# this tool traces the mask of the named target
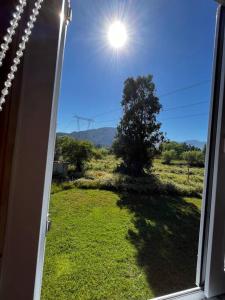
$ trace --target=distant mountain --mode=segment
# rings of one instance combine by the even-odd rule
[[[105,146],[111,146],[113,142],[114,138],[116,134],[116,128],[110,127],[102,127],[104,128],[92,129],[84,131],[75,131],[70,133],[66,133],[60,132],[56,134],[59,136],[70,136],[76,139],[81,140],[86,140],[91,142],[96,145]],[[187,140],[183,142],[202,149],[203,149],[204,146],[206,142],[201,141],[197,140]]]
[[[203,149],[205,144],[206,144],[206,142],[195,140],[186,140],[185,143],[201,149]]]
[[[116,128],[110,127],[102,127],[104,128],[92,129],[84,131],[78,131],[80,132],[75,131],[71,133],[64,133],[60,132],[56,134],[59,136],[70,136],[76,139],[81,140],[86,140],[91,142],[96,145],[105,146],[111,146],[113,142],[114,138],[116,134]]]

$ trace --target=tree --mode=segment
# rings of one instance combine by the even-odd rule
[[[177,155],[177,152],[175,150],[171,149],[172,150],[167,150],[163,152],[162,153],[162,157],[163,163],[168,164],[170,164],[172,160],[176,159]]]
[[[204,158],[206,157],[206,153],[207,147],[205,143],[204,146],[202,150],[202,151]]]
[[[74,165],[77,172],[82,172],[84,168],[85,162],[89,160],[92,157],[93,153],[93,146],[90,142],[86,141],[79,141],[72,138],[68,136],[65,136],[57,138],[56,145],[56,152],[55,157],[62,157],[63,160],[69,163]]]
[[[54,157],[54,161],[63,161],[64,159],[63,160],[62,149],[63,143],[65,143],[65,141],[71,139],[70,137],[66,136],[56,136],[55,148]]]
[[[122,159],[123,162],[121,166],[125,172],[133,176],[139,176],[143,175],[145,167],[149,169],[152,165],[152,161],[157,151],[159,145],[163,139],[163,135],[160,131],[161,124],[157,120],[156,118],[162,107],[158,99],[155,95],[155,85],[152,80],[154,78],[150,75],[145,77],[131,78],[127,79],[124,84],[123,96],[121,104],[123,109],[123,116],[117,128],[117,134],[113,146],[113,150],[116,156]]]
[[[60,161],[62,153],[61,144],[61,138],[57,137],[56,138],[55,148],[54,157],[54,161]]]
[[[161,145],[162,151],[167,151],[174,150],[176,152],[176,156],[175,159],[182,159],[183,153],[189,151],[200,151],[200,149],[192,145],[188,144],[184,142],[183,143],[179,143],[174,141],[166,141]]]
[[[78,144],[76,156],[76,168],[78,172],[82,172],[84,168],[85,163],[90,160],[93,155],[93,146],[90,142],[86,141],[79,141]]]
[[[204,156],[202,152],[203,151],[188,151],[183,153],[183,158],[187,163],[189,166],[193,166],[200,167],[204,166]]]

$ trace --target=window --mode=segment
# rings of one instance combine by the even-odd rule
[[[6,130],[8,138],[13,137],[13,146],[10,170],[8,188],[9,187],[8,204],[5,239],[2,260],[1,273],[0,296],[4,299],[36,299],[40,299],[46,228],[54,148],[56,125],[57,103],[66,29],[69,13],[69,2],[60,0],[53,3],[46,1],[36,29],[25,57],[20,77],[22,84],[18,83],[16,94],[12,93],[12,99],[17,98],[19,102],[15,112],[10,114],[15,117],[17,126],[13,127],[13,132]],[[166,295],[157,299],[187,299],[198,300],[222,295],[225,293],[224,278],[225,229],[223,216],[225,210],[223,198],[224,163],[224,117],[224,84],[225,80],[224,75],[225,58],[224,53],[225,7],[220,6],[218,10],[213,80],[212,89],[212,100],[209,129],[206,165],[205,185],[202,210],[197,273],[197,288],[177,293],[170,296]],[[116,47],[123,42],[124,35],[118,40],[113,39],[112,33],[109,41]],[[1,160],[6,155],[0,152]],[[119,31],[123,32],[125,28],[119,27]],[[0,140],[2,141],[2,135],[0,131]]]

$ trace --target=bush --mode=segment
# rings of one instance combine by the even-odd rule
[[[51,194],[55,194],[60,192],[63,191],[68,190],[74,188],[74,183],[72,182],[62,182],[64,183],[53,182],[52,185],[51,190]]]
[[[57,137],[55,153],[55,158],[62,158],[60,159],[71,164],[74,166],[77,172],[82,172],[84,171],[85,163],[89,161],[93,156],[93,153],[94,147],[90,142],[86,141],[79,141],[72,138],[68,136]]]
[[[161,148],[163,152],[166,151],[174,150],[176,154],[174,158],[174,159],[178,160],[182,159],[183,154],[184,152],[195,151],[200,151],[200,149],[192,145],[185,143],[181,143],[173,141],[166,141],[160,145],[160,149]]]
[[[67,180],[67,176],[61,173],[57,172],[53,172],[52,177],[53,181],[60,182],[66,181]]]
[[[189,166],[199,167],[203,167],[204,165],[204,156],[202,152],[200,151],[188,151],[183,153],[183,158]]]
[[[170,164],[173,159],[176,159],[176,156],[177,154],[175,150],[167,150],[168,151],[164,151],[162,154],[162,160],[164,164]]]
[[[92,150],[93,156],[93,158],[97,160],[98,160],[102,159],[108,155],[109,151],[105,148],[102,147],[102,148],[93,147],[93,152]]]

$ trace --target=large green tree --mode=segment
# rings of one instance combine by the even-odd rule
[[[113,150],[117,157],[122,158],[122,162],[121,169],[133,176],[139,176],[143,175],[145,169],[149,169],[152,165],[152,161],[157,151],[158,146],[163,139],[163,135],[160,130],[161,124],[157,121],[157,117],[162,107],[156,94],[155,87],[152,75],[133,78],[128,78],[124,84],[123,96],[121,104],[123,109],[123,116],[117,128],[117,134],[113,146]]]

